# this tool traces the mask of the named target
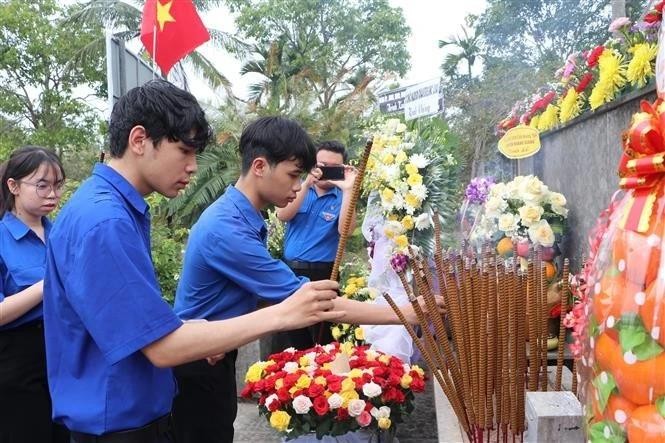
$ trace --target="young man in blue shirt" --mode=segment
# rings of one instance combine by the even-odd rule
[[[229,186],[224,194],[204,211],[191,230],[186,250],[174,308],[182,319],[229,319],[256,309],[258,299],[270,302],[280,302],[308,281],[307,277],[298,277],[280,260],[272,258],[266,248],[267,229],[260,212],[270,204],[282,209],[295,200],[302,188],[301,175],[316,164],[316,152],[313,143],[305,131],[294,121],[279,117],[263,117],[249,124],[242,133],[239,144],[242,163],[241,175],[234,186]],[[233,424],[238,409],[235,381],[235,352],[230,352],[213,367],[205,359],[178,367],[175,371],[180,391],[174,402],[174,421],[179,443],[233,442]],[[399,320],[390,307],[373,305],[337,297],[333,302],[336,310],[344,313],[339,321],[360,324],[398,324]],[[409,322],[418,323],[411,305],[401,307]],[[299,317],[300,313],[294,309],[292,316]]]
[[[150,213],[144,197],[154,191],[171,198],[186,186],[196,169],[196,153],[202,151],[211,138],[212,131],[200,106],[192,95],[162,80],[156,80],[130,91],[114,106],[109,127],[111,159],[107,165],[99,164],[62,210],[48,240],[44,289],[44,312],[48,373],[54,419],[70,428],[73,442],[172,442],[170,414],[177,384],[169,367],[224,353],[269,332],[306,325],[331,317],[339,317],[340,313],[331,310],[337,286],[334,282],[317,282],[303,287],[283,303],[232,320],[207,322],[182,322],[162,299],[150,254]],[[303,309],[306,315],[295,317],[288,314]]]
[[[348,156],[344,145],[337,141],[325,141],[317,144],[316,167],[307,176],[295,200],[283,208],[277,209],[277,217],[287,223],[284,244],[284,261],[296,275],[307,277],[311,282],[330,278],[344,220],[348,213],[352,189],[356,174],[355,169],[347,165]],[[278,352],[286,348],[306,349],[317,343],[325,344],[333,341],[329,323],[321,323],[305,328],[278,333],[271,337],[271,352]],[[321,167],[344,167],[344,178],[337,180],[320,180],[322,172]],[[353,217],[351,230],[355,224],[355,217]]]

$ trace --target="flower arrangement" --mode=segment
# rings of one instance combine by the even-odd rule
[[[657,37],[662,20],[662,12],[664,1],[659,1],[653,8],[645,14],[643,21],[634,24],[626,17],[617,18],[609,25],[608,31],[614,35],[601,45],[568,55],[562,67],[555,73],[556,81],[544,87],[542,91],[528,99],[517,102],[508,114],[496,127],[496,132],[500,135],[519,124],[528,125],[544,132],[571,120],[587,110],[595,110],[604,104],[612,101],[629,88],[643,88],[655,75],[655,63],[657,52]]]
[[[246,384],[241,393],[244,398],[258,398],[259,413],[267,418],[272,427],[288,440],[314,432],[319,439],[326,435],[337,436],[353,431],[364,430],[375,432],[385,431],[390,432],[413,410],[414,393],[423,392],[425,385],[424,371],[417,366],[404,364],[400,359],[360,346],[355,347],[349,344],[332,343],[297,352],[292,348],[270,356],[268,360],[255,363],[248,370],[245,378]],[[342,371],[337,369],[347,358],[348,363]]]
[[[276,210],[268,210],[267,237],[267,248],[270,254],[274,258],[281,259],[283,255],[283,247],[285,232],[285,223],[278,219],[276,214]]]
[[[446,169],[457,164],[452,154],[441,154],[418,138],[415,132],[407,131],[407,127],[398,119],[388,119],[380,125],[373,135],[373,147],[367,166],[363,188],[366,193],[375,192],[379,194],[383,216],[387,221],[384,227],[384,234],[394,242],[394,253],[406,253],[410,244],[418,246],[415,238],[419,232],[422,238],[429,238],[432,221],[430,213],[432,207],[440,207],[443,200],[450,197],[438,192],[448,187],[443,182],[447,177]]]
[[[551,248],[555,243],[556,237],[563,234],[568,211],[566,207],[566,199],[562,194],[552,191],[534,175],[516,177],[508,183],[497,183],[490,188],[488,198],[483,207],[483,213],[480,220],[471,235],[472,241],[496,241],[502,237],[506,237],[519,241],[527,239],[533,244]]]
[[[366,275],[351,275],[346,280],[342,286],[341,295],[345,298],[363,302],[373,302],[377,296],[377,291],[373,288],[367,287]],[[348,342],[355,346],[364,344],[365,338],[363,328],[358,325],[339,323],[331,325],[331,332],[334,339],[339,342],[344,343]]]
[[[474,177],[470,182],[465,191],[465,197],[468,202],[474,204],[484,204],[489,194],[489,191],[492,185],[494,185],[494,179],[491,177]]]

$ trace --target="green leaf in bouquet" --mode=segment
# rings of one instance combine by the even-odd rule
[[[655,403],[656,408],[660,415],[665,418],[665,396],[658,398]]]
[[[644,326],[640,316],[635,313],[625,313],[615,327],[619,330],[619,341],[623,352],[631,352],[636,356],[637,360],[642,361],[647,360],[656,356],[663,352],[663,347],[657,341],[652,338]]]
[[[617,390],[617,386],[614,377],[609,373],[603,370],[599,375],[595,377],[592,383],[596,389],[598,393],[598,401],[601,412],[604,412],[608,401],[610,396],[613,392]]]
[[[626,435],[619,425],[616,422],[609,420],[594,423],[589,429],[588,435],[590,443],[622,443],[626,442]]]
[[[320,422],[316,428],[316,433],[317,439],[321,440],[324,436],[329,434],[333,426],[332,419],[328,418],[327,418]]]
[[[331,435],[333,436],[337,436],[345,434],[348,430],[348,426],[344,422],[338,421],[334,421],[332,425],[331,431]]]
[[[555,235],[563,235],[564,231],[564,223],[561,223],[563,222],[556,220],[558,221],[552,221],[549,223],[552,230]]]
[[[600,329],[599,324],[594,314],[589,317],[589,330],[590,336],[595,338],[599,336],[600,334]]]

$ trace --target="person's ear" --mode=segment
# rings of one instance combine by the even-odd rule
[[[145,153],[147,137],[147,132],[143,126],[139,125],[133,127],[130,131],[128,139],[128,145],[127,149],[132,151],[136,156],[141,156]]]
[[[17,181],[13,178],[9,178],[7,181],[7,185],[9,190],[11,194],[16,195],[18,195],[19,191],[19,185]]]
[[[263,157],[258,157],[253,160],[250,168],[253,174],[259,177],[263,177],[267,171],[269,167],[267,160]]]

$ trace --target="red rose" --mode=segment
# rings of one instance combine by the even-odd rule
[[[339,393],[341,390],[341,382],[337,381],[333,381],[335,382],[329,382],[328,385],[328,390],[334,393]]]
[[[300,374],[299,373],[296,373],[292,374],[288,374],[284,379],[284,386],[287,388],[291,388],[296,383],[300,376]]]
[[[373,369],[373,375],[376,377],[382,377],[385,375],[387,370],[384,367],[378,366],[374,368]]]
[[[575,87],[576,92],[581,93],[584,91],[592,80],[594,76],[590,73],[586,73],[580,80],[580,81],[576,88]]]
[[[265,383],[265,381],[264,380],[260,380],[253,384],[252,391],[256,393],[260,392],[264,389]]]
[[[320,366],[321,366],[326,363],[333,361],[333,357],[328,354],[320,354],[315,357],[315,362]]]
[[[327,399],[323,396],[319,396],[314,399],[313,403],[313,407],[315,411],[318,416],[322,416],[326,414],[329,410],[329,407]]]
[[[319,397],[319,396],[323,394],[324,390],[323,386],[317,383],[311,383],[307,391],[307,395],[311,398]]]
[[[349,414],[347,409],[342,407],[340,408],[338,408],[337,411],[336,420],[340,421],[344,421],[348,419],[349,418]]]
[[[286,390],[284,387],[277,390],[277,395],[280,401],[285,402],[290,400],[291,398],[287,388]]]
[[[425,388],[425,384],[423,379],[420,377],[413,377],[412,381],[410,385],[410,389],[414,392],[423,392]]]
[[[391,373],[388,380],[388,384],[394,386],[399,386],[401,381],[401,376]]]
[[[252,390],[252,383],[247,383],[241,391],[241,393],[240,393],[243,398],[251,398]]]

